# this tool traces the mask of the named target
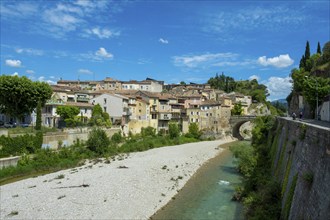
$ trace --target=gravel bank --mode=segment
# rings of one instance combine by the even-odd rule
[[[146,219],[153,215],[156,211],[170,201],[202,164],[222,151],[218,146],[232,141],[230,140],[216,140],[154,149],[147,151],[118,156],[110,162],[103,159],[88,162],[84,166],[66,170],[1,186],[0,191],[1,200],[0,219]]]

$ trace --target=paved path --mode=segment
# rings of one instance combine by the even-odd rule
[[[325,129],[330,131],[330,122],[317,120],[311,119],[302,119],[296,118],[295,122],[296,121],[297,122],[306,124],[311,125],[315,127],[322,128],[320,129]],[[281,117],[287,120],[293,120],[292,117]]]

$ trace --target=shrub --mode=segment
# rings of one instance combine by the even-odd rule
[[[144,127],[141,129],[141,133],[142,137],[146,137],[150,136],[154,137],[156,134],[156,129],[150,126],[146,127]]]
[[[111,136],[111,141],[115,143],[119,143],[122,142],[122,137],[120,132],[113,134],[112,138]]]
[[[88,149],[100,155],[106,152],[110,144],[110,141],[105,132],[105,131],[99,128],[94,128],[89,134],[87,142],[86,141],[87,147]]]
[[[201,137],[201,132],[199,130],[198,124],[196,123],[190,123],[189,126],[189,135],[194,138],[199,139],[200,135]]]
[[[180,131],[178,125],[175,123],[170,123],[169,126],[169,135],[171,139],[176,138],[180,136]]]

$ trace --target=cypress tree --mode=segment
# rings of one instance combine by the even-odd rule
[[[303,55],[300,61],[299,68],[305,68],[306,64],[305,56]]]
[[[320,42],[318,42],[317,49],[317,53],[319,53],[321,55],[322,54],[320,44]]]
[[[37,130],[41,130],[42,119],[41,118],[41,107],[42,109],[41,104],[41,103],[39,100],[37,107],[36,114],[37,112],[36,119],[36,125],[35,129]]]
[[[305,61],[307,61],[310,57],[310,47],[309,42],[308,40],[306,44],[305,55]]]

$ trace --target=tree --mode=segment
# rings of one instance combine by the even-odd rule
[[[18,76],[14,76],[2,75],[0,78],[0,113],[6,114],[15,117],[21,117],[27,114],[31,114],[33,110],[37,107],[38,102],[41,102],[41,106],[44,106],[47,100],[51,97],[52,93],[52,89],[47,83],[43,82],[33,82],[25,76],[20,77]]]
[[[41,102],[38,102],[36,113],[36,125],[35,129],[37,130],[41,130],[41,125],[42,123],[41,112],[42,114],[41,109]]]
[[[170,123],[169,126],[169,135],[171,139],[176,138],[180,136],[180,131],[178,126],[177,123]]]
[[[198,125],[197,123],[190,123],[189,126],[189,132],[188,134],[197,139],[199,139],[201,135],[201,131],[200,133]]]
[[[141,133],[142,137],[146,137],[150,136],[154,137],[156,134],[156,129],[150,126],[146,127],[142,127],[141,129]]]
[[[182,82],[181,80],[180,85],[186,85],[186,84],[183,80]]]
[[[300,61],[299,68],[305,68],[306,64],[306,60],[304,55],[303,55]]]
[[[102,116],[103,111],[101,106],[99,105],[101,104],[98,104],[94,106],[92,112],[92,117],[97,116]]]
[[[320,42],[318,42],[317,49],[317,53],[321,55],[322,54],[321,49]]]
[[[56,114],[60,115],[60,117],[64,120],[69,119],[73,119],[78,115],[80,111],[78,107],[74,106],[58,106],[56,112]]]
[[[86,143],[88,149],[100,155],[106,152],[110,144],[110,140],[107,135],[105,131],[99,128],[94,128],[89,134],[88,139]]]
[[[306,45],[305,52],[304,56],[306,61],[310,58],[310,48],[309,41],[307,41]]]
[[[92,112],[92,116],[89,122],[90,126],[91,125],[103,126],[104,125],[108,127],[111,127],[112,123],[111,123],[109,114],[107,112],[103,112],[103,110],[99,103],[98,104],[94,106]]]
[[[233,109],[231,110],[231,114],[234,115],[241,115],[243,114],[243,110],[241,102],[237,103],[235,103]]]

